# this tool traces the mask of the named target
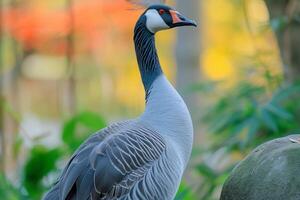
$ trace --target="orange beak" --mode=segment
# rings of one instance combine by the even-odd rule
[[[173,10],[170,10],[170,12],[172,19],[172,27],[185,26],[194,26],[196,27],[197,25],[195,21],[190,19],[189,19],[181,14],[177,11]]]
[[[174,24],[182,22],[182,20],[180,19],[178,15],[179,13],[178,12],[174,10],[170,10],[171,18],[172,16],[173,24]]]

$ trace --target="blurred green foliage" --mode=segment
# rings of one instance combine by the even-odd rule
[[[18,189],[8,181],[4,175],[0,174],[0,193],[1,199],[10,200],[18,200],[19,198],[19,193]]]
[[[290,84],[279,84],[272,90],[275,80],[269,77],[265,84],[259,84],[248,81],[241,82],[224,93],[220,82],[206,83],[195,86],[192,89],[206,95],[206,98],[210,99],[209,95],[215,96],[219,96],[215,102],[210,102],[202,119],[203,124],[209,125],[207,129],[211,142],[206,149],[200,151],[200,157],[209,157],[212,159],[206,159],[193,165],[194,171],[199,175],[200,185],[195,188],[192,184],[184,185],[184,191],[189,191],[181,194],[181,199],[185,199],[184,194],[191,195],[192,192],[198,199],[205,200],[215,200],[219,199],[218,195],[223,184],[236,163],[251,151],[256,146],[266,141],[286,135],[300,132],[300,103],[299,99],[300,89],[300,84],[296,83]],[[211,163],[207,163],[207,160],[212,160],[214,155],[222,151],[223,153],[220,159],[227,158],[231,161],[224,164],[219,161],[217,166]],[[238,154],[237,159],[232,156]]]
[[[66,122],[63,128],[62,137],[63,142],[67,145],[71,153],[75,151],[82,142],[92,133],[106,126],[106,122],[105,121],[102,117],[95,113],[87,112],[83,112],[72,118]]]
[[[27,161],[24,167],[24,181],[23,179],[24,186],[30,195],[32,199],[40,199],[44,189],[43,180],[43,178],[53,171],[56,170],[56,162],[61,158],[62,154],[58,148],[52,149],[47,149],[46,147],[39,145],[37,145],[32,148],[30,152],[30,156]]]
[[[272,139],[283,135],[293,130],[299,130],[299,119],[300,103],[294,99],[300,91],[300,85],[296,84],[281,86],[273,92],[270,93],[267,87],[244,82],[242,82],[223,96],[208,110],[204,120],[210,127],[209,132],[214,134],[216,145],[221,146],[225,146],[229,149],[234,150],[234,149],[243,150],[256,146],[264,141]]]
[[[197,199],[195,194],[194,194],[189,186],[183,181],[180,186],[176,196],[174,200],[192,200]]]
[[[59,147],[51,148],[38,144],[32,147],[29,153],[29,157],[26,161],[24,166],[21,170],[21,178],[20,183],[15,185],[11,183],[2,175],[0,175],[0,193],[1,199],[9,200],[22,199],[39,200],[45,192],[59,175],[61,169],[66,161],[80,144],[93,133],[100,129],[104,128],[106,124],[105,120],[99,114],[90,112],[81,112],[65,122],[62,131],[62,143]]]

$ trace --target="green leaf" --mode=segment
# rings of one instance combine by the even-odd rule
[[[287,111],[280,107],[273,104],[267,104],[265,107],[265,109],[269,110],[271,113],[283,119],[289,120],[293,119],[293,115]]]
[[[293,85],[289,85],[282,88],[279,88],[274,94],[272,98],[271,103],[277,104],[278,103],[282,101],[289,100],[292,95],[297,94],[300,92],[300,86],[296,84],[291,84]]]
[[[191,188],[186,184],[183,182],[182,181],[178,190],[175,198],[173,199],[176,200],[192,200],[196,199],[194,193],[193,193]]]
[[[277,124],[276,124],[274,119],[270,113],[267,109],[263,108],[261,111],[261,120],[263,121],[264,125],[270,129],[275,132],[279,131],[278,130]]]
[[[253,141],[255,137],[255,135],[257,135],[260,125],[259,120],[258,121],[256,117],[252,117],[254,118],[249,119],[248,124],[248,131],[246,139],[242,144],[242,148],[245,148],[246,146],[247,145]]]
[[[50,150],[43,146],[38,145],[38,146],[33,147],[30,153],[30,156],[26,162],[24,169],[24,178],[23,182],[26,189],[29,192],[30,196],[35,196],[38,200],[44,189],[42,182],[42,179],[47,176],[50,172],[57,170],[56,165],[57,160],[61,157],[61,153],[59,149],[50,149]]]
[[[252,118],[248,119],[247,119],[233,126],[232,132],[231,130],[230,132],[230,136],[234,137],[235,136],[241,134],[243,131],[244,130],[251,125]]]
[[[0,193],[1,199],[6,200],[19,200],[20,194],[20,193],[16,187],[11,183],[8,181],[4,175],[0,173]]]
[[[106,126],[106,123],[104,119],[99,115],[95,113],[89,112],[83,112],[77,116],[77,122],[80,123],[84,124],[85,126],[95,130],[97,130]]]
[[[205,177],[210,178],[208,179],[214,180],[218,175],[213,169],[206,164],[204,163],[202,163],[198,165],[197,166],[196,168],[199,173]]]
[[[65,123],[63,128],[62,139],[72,152],[78,148],[80,144],[92,134],[97,131],[105,127],[106,123],[104,119],[99,115],[95,113],[89,112],[83,112],[79,114],[70,119]]]

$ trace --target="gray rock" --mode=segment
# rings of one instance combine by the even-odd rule
[[[236,166],[225,183],[223,187],[220,200],[300,200],[300,135],[292,135],[285,137],[270,141],[263,144],[258,147],[242,161]]]

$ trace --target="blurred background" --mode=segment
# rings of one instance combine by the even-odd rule
[[[0,199],[9,200],[21,199],[28,200],[41,199],[42,194],[50,187],[73,152],[89,135],[113,122],[138,116],[144,110],[144,93],[139,74],[132,41],[134,24],[143,10],[122,0],[0,0],[0,176]],[[163,70],[185,99],[192,114],[195,131],[194,147],[191,160],[175,200],[218,200],[222,185],[232,168],[256,146],[270,139],[298,132],[300,128],[300,0],[176,0],[167,2],[186,15],[196,20],[200,26],[196,29],[184,28],[157,33],[157,46]]]

